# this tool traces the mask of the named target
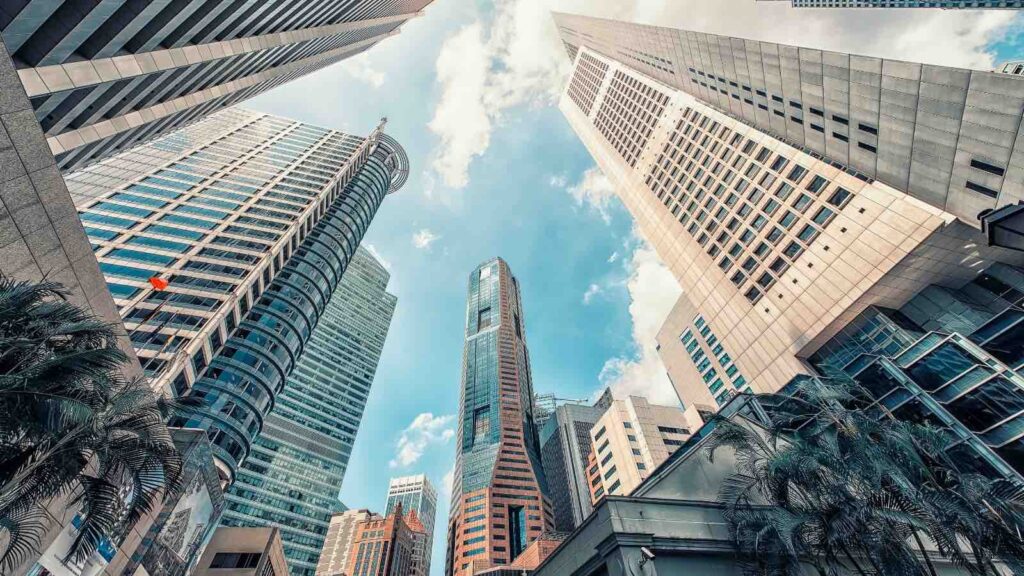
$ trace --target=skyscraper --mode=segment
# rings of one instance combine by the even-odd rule
[[[426,576],[430,571],[436,515],[437,492],[424,474],[394,478],[390,479],[386,505],[385,516],[391,515],[400,504],[405,513],[414,512],[423,526],[424,530],[423,537],[416,540],[414,554],[414,564],[419,575]]]
[[[675,311],[674,348],[663,342],[663,357],[675,348],[680,369],[671,379],[685,404],[719,405],[736,391],[774,392],[808,369],[804,359],[870,305],[897,308],[929,284],[963,285],[994,261],[1021,262],[1021,255],[987,247],[978,229],[978,212],[1019,198],[1024,175],[1011,160],[1024,101],[1024,82],[1010,76],[898,62],[560,14],[556,21],[576,67],[560,107],[685,293]]]
[[[791,0],[792,7],[801,8],[932,8],[955,9],[1017,9],[1024,8],[1024,0]],[[758,0],[762,1],[780,1],[778,0]]]
[[[228,502],[221,524],[229,526],[279,526],[292,576],[313,576],[333,511],[339,508],[338,496],[397,300],[386,291],[389,273],[365,248],[358,247],[302,353],[272,412],[265,417],[264,428],[226,497]]]
[[[860,56],[682,30],[562,14],[554,16],[571,59],[583,48],[639,75],[663,96],[682,93],[746,126],[865,181],[877,181],[949,213],[976,227],[979,214],[986,209],[1017,203],[1024,199],[1024,166],[1013,161],[1024,149],[1016,136],[1024,110],[1024,81],[1009,75]],[[585,72],[570,90],[589,108],[599,109],[602,102],[578,83],[602,78],[600,63],[592,73]],[[633,156],[644,146],[632,146]],[[588,69],[588,58],[580,68]]]
[[[526,343],[522,298],[519,284],[504,260],[495,258],[481,265],[470,274],[467,307],[460,410],[446,556],[446,575],[463,574],[467,571],[510,564],[528,545],[553,524],[542,471],[537,433],[533,419],[533,387],[528,349]]]
[[[114,2],[52,2],[45,0],[6,2],[0,9],[0,33],[61,170],[78,167],[197,120],[223,108],[361,52],[397,32],[398,28],[427,5],[431,0],[356,0],[344,2],[233,2],[205,0]]]
[[[539,433],[543,468],[552,505],[555,527],[558,531],[570,532],[580,525],[593,509],[588,486],[587,463],[592,447],[590,430],[612,403],[611,391],[607,388],[600,399],[592,406],[573,404],[565,404],[555,408]]]
[[[142,362],[157,386],[170,386],[177,395],[189,392],[208,404],[188,417],[174,419],[175,425],[208,429],[224,476],[230,480],[258,434],[384,196],[400,188],[407,174],[407,160],[400,146],[378,128],[366,139],[249,111],[226,110],[187,128],[70,174],[66,178],[110,288]]]

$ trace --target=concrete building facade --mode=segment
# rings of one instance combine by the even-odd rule
[[[273,411],[266,417],[265,426],[227,495],[228,504],[221,524],[229,526],[279,526],[292,576],[313,576],[332,514],[339,508],[339,494],[397,301],[386,289],[390,274],[368,250],[358,247],[302,353]]]
[[[414,566],[416,573],[425,576],[430,573],[436,517],[437,501],[437,492],[424,473],[417,475],[394,478],[390,479],[385,511],[385,515],[390,515],[400,506],[407,513],[414,513],[423,527],[423,536],[416,539],[414,553]]]
[[[454,474],[448,530],[445,575],[462,575],[497,566],[509,565],[539,535],[553,526],[553,520],[541,463],[539,441],[533,418],[534,394],[520,285],[503,259],[495,258],[484,263],[470,274],[466,318],[465,342]]]
[[[191,574],[195,576],[285,576],[289,574],[279,530],[272,527],[257,528],[253,527],[220,527],[214,533],[199,562]]]
[[[147,0],[131,3],[97,3],[83,4],[30,0],[5,3],[0,9],[0,35],[17,69],[18,78],[31,100],[32,114],[42,127],[48,147],[62,170],[74,169],[203,118],[226,107],[361,52],[396,33],[401,25],[419,13],[431,0],[364,0],[329,3],[278,2],[267,5],[213,0],[187,0],[172,3]]]
[[[629,495],[638,486],[697,430],[703,423],[694,406],[684,410],[679,407],[652,405],[643,397],[631,396],[623,400],[615,400],[597,421],[590,431],[591,449],[598,471],[598,483],[590,485],[594,503],[609,495]]]
[[[892,90],[838,106],[842,85],[817,75],[829,88],[829,98],[814,98],[810,83],[792,84],[804,68],[790,68],[787,53],[797,60],[846,58],[846,91],[858,92],[869,77],[853,73],[858,57],[580,17],[557,16],[557,21],[576,66],[560,106],[640,227],[685,292],[658,344],[663,358],[676,351],[669,374],[684,404],[718,406],[736,391],[774,392],[808,369],[802,360],[870,305],[898,307],[929,284],[963,285],[994,261],[1020,262],[1020,255],[988,247],[976,227],[978,210],[995,205],[995,198],[980,204],[974,191],[946,187],[939,198],[915,184],[913,162],[899,157],[897,142],[886,136],[897,120],[876,114],[872,124],[879,137],[877,161],[863,164],[853,146],[831,148],[833,142],[854,137],[835,126],[859,128],[860,106],[887,107]],[[965,72],[977,90],[985,81],[1016,90],[992,73]],[[895,162],[911,170],[899,179],[886,168]],[[927,133],[924,113],[914,115],[918,135]],[[961,119],[985,112],[970,106],[959,112]],[[977,135],[971,127],[958,140],[965,146]],[[1016,181],[1002,180],[1008,202]],[[911,187],[907,194],[885,181]],[[876,62],[888,72],[900,66]]]
[[[1024,200],[1024,139],[1017,138],[1024,112],[1024,82],[1010,75],[882,59],[667,28],[562,14],[554,15],[570,58],[575,59],[581,47],[620,63],[658,83],[684,93],[750,127],[866,179],[875,180],[958,217],[976,228],[980,212]]]
[[[347,576],[346,571],[350,561],[350,555],[357,533],[357,528],[359,524],[370,519],[372,513],[368,510],[362,509],[360,510],[348,510],[332,515],[328,531],[321,550],[315,574],[319,576]]]

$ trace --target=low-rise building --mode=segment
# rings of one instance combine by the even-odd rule
[[[195,569],[191,572],[192,576],[288,576],[289,572],[279,529],[275,527],[218,527]]]
[[[624,400],[615,400],[591,429],[592,452],[599,470],[599,485],[591,484],[591,493],[595,501],[605,495],[628,495],[638,486],[680,446],[688,439],[692,432],[701,426],[702,421],[695,407],[684,409],[679,407],[652,405],[643,397],[631,396]]]
[[[349,562],[349,555],[352,545],[357,534],[357,526],[371,517],[372,513],[366,509],[348,510],[332,515],[329,527],[319,559],[316,570],[316,576],[344,576]]]

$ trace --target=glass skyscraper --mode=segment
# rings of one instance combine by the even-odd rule
[[[230,479],[248,453],[361,239],[386,194],[399,188],[407,175],[408,163],[400,146],[379,129],[364,138],[249,111],[231,109],[67,176],[67,181],[108,284],[144,369],[152,376],[154,385],[203,399],[207,405],[174,425],[208,429],[223,474]]]
[[[415,512],[423,526],[426,532],[422,539],[417,539],[414,554],[414,564],[419,576],[427,576],[430,571],[436,515],[437,492],[424,474],[410,476],[394,478],[390,479],[386,505],[385,516],[389,516],[395,512],[397,506],[401,505],[403,514],[407,515],[411,512]]]
[[[343,2],[287,0],[268,2],[205,0],[106,2],[55,2],[48,0],[20,0],[0,3],[0,33],[60,169],[74,169],[203,118],[223,108],[364,51],[398,31],[399,27],[429,4],[431,0],[352,0]]]
[[[231,526],[279,526],[292,576],[313,576],[332,516],[339,508],[338,496],[397,300],[386,291],[390,273],[362,246],[355,253],[314,330],[272,412],[265,419],[264,428],[227,495],[227,506],[221,524]]]
[[[806,359],[870,305],[896,309],[930,284],[962,286],[995,262],[1023,263],[1022,254],[987,246],[977,218],[982,211],[1019,200],[1024,171],[1010,159],[1018,153],[1016,133],[1024,106],[1024,81],[1008,75],[923,65],[578,16],[556,15],[556,22],[575,69],[559,105],[636,221],[684,291],[658,336],[659,352],[683,403],[713,410],[737,392],[775,392],[809,370]]]
[[[520,287],[505,261],[496,257],[470,273],[467,307],[464,356],[456,455],[447,542],[446,574],[450,575],[509,564],[544,531],[553,527],[553,519],[541,465],[538,435],[533,418],[534,395]]]

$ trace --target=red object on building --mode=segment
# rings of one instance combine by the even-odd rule
[[[155,276],[148,279],[149,283],[157,290],[160,291],[164,290],[168,287],[169,283],[167,280]]]

